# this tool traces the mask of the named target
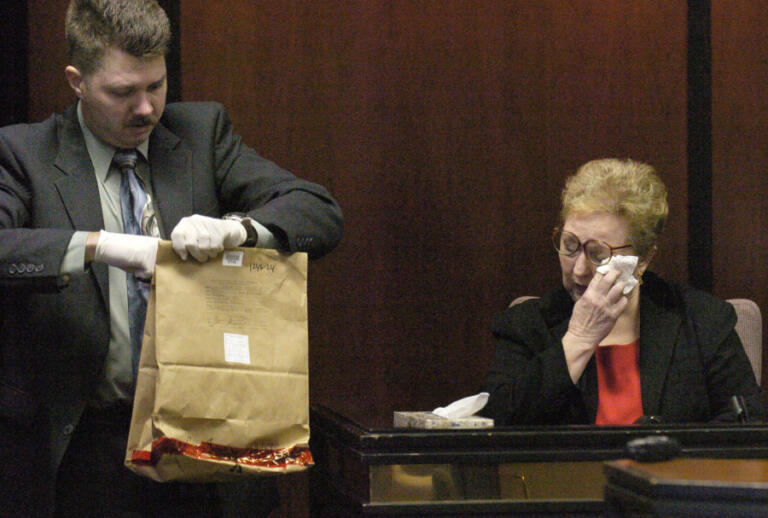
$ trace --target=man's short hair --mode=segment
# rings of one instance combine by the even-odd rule
[[[113,47],[139,58],[166,55],[171,37],[170,23],[165,12],[155,0],[71,0],[66,16],[65,31],[70,62],[74,66],[85,76],[97,70],[107,49]]]

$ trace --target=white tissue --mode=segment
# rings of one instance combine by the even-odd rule
[[[433,410],[433,414],[449,419],[457,419],[469,417],[473,415],[484,407],[488,401],[489,393],[482,392],[475,395],[466,397],[456,401],[444,407],[439,407]]]
[[[612,269],[622,272],[618,280],[624,281],[625,285],[623,292],[625,295],[631,292],[638,283],[638,279],[634,276],[634,272],[637,266],[639,258],[636,256],[631,256],[613,255],[610,261],[606,264],[597,267],[597,271],[603,274],[605,274]]]

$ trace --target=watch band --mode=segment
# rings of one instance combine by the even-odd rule
[[[258,241],[258,235],[255,228],[252,223],[252,221],[249,217],[246,217],[240,220],[240,222],[244,227],[246,231],[246,239],[241,246],[248,247],[255,247]]]
[[[246,240],[240,245],[244,247],[254,247],[258,242],[258,234],[254,226],[250,217],[243,213],[229,213],[224,215],[222,219],[240,222],[245,230],[246,232]]]

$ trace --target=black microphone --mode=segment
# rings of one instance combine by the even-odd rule
[[[682,455],[682,448],[677,440],[665,435],[643,437],[631,440],[624,445],[623,455],[627,458],[642,462],[656,462],[669,460]]]

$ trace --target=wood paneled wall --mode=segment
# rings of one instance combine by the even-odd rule
[[[185,100],[218,99],[225,103],[245,140],[297,174],[328,185],[346,211],[346,236],[338,251],[311,266],[311,383],[313,400],[390,417],[393,409],[430,409],[477,390],[494,346],[488,331],[490,316],[519,294],[538,293],[559,281],[559,269],[548,238],[556,219],[563,178],[586,160],[606,156],[632,157],[656,164],[664,173],[672,194],[673,216],[657,265],[666,274],[685,280],[686,205],[686,13],[684,5],[662,1],[622,3],[556,1],[540,2],[477,1],[257,2],[187,0],[181,10],[182,95]]]
[[[64,31],[64,21],[68,2],[53,0],[26,0],[28,13],[29,42],[28,47],[29,100],[28,107],[29,121],[40,121],[55,112],[60,112],[76,99],[65,78],[64,68],[68,64]]]
[[[0,28],[4,37],[0,41],[0,60],[2,73],[0,79],[0,125],[6,125],[25,120],[27,115],[28,93],[27,85],[28,81],[26,58],[29,38],[27,24],[26,0],[4,0],[0,5]]]
[[[189,0],[179,4],[181,92],[182,100],[219,100],[227,106],[238,130],[253,147],[299,175],[326,185],[340,201],[346,215],[346,235],[339,249],[310,267],[312,401],[389,416],[395,408],[431,408],[477,390],[495,344],[488,332],[489,318],[519,294],[537,293],[559,282],[558,266],[547,237],[557,218],[559,193],[565,176],[586,160],[606,156],[631,157],[653,163],[663,172],[671,194],[672,216],[654,268],[671,278],[686,281],[687,199],[686,142],[686,6],[659,0],[625,3],[582,1],[510,2],[503,0],[320,2],[285,1]],[[51,0],[29,0],[30,119],[39,120],[73,101],[62,75],[66,61],[61,28],[66,6]]]
[[[586,160],[609,155],[647,160],[661,168],[670,189],[673,214],[654,269],[674,279],[686,280],[686,11],[683,5],[656,0],[631,3],[550,1],[533,3],[498,1],[255,2],[190,0],[180,3],[181,99],[223,101],[246,142],[299,175],[327,185],[343,205],[347,222],[345,239],[337,252],[311,265],[312,399],[341,407],[358,406],[385,416],[396,408],[430,408],[476,389],[494,346],[487,330],[490,316],[518,294],[537,293],[558,282],[557,264],[547,237],[557,218],[559,193],[564,177]],[[73,98],[64,80],[63,2],[29,0],[29,119],[38,120],[69,105]]]
[[[713,291],[723,298],[740,297],[753,298],[763,311],[763,338],[765,344],[768,337],[768,89],[768,10],[760,3],[712,1],[712,84],[713,96],[712,111],[713,143]],[[763,380],[768,379],[768,358],[764,357]]]

